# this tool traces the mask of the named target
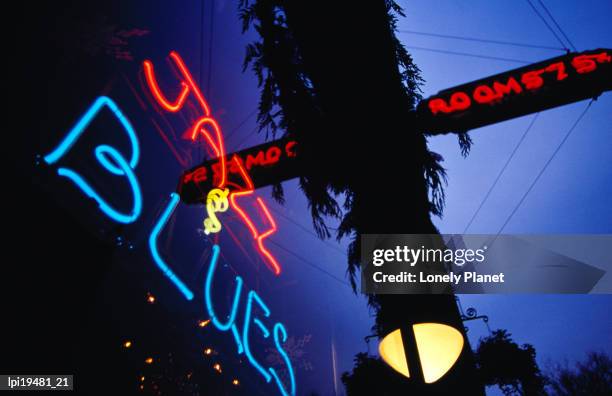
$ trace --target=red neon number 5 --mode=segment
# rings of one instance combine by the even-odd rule
[[[597,67],[597,63],[607,63],[611,62],[612,57],[605,52],[601,52],[603,53],[588,55],[583,55],[577,56],[571,60],[572,65],[579,74],[583,74],[593,72]]]

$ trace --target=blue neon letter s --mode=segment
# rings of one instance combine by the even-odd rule
[[[84,193],[96,201],[101,211],[113,220],[122,223],[131,223],[137,220],[142,210],[142,195],[134,170],[138,163],[140,151],[137,136],[131,124],[113,100],[105,96],[101,96],[92,105],[69,132],[55,149],[44,157],[45,162],[51,165],[61,159],[72,147],[102,108],[108,107],[119,121],[127,134],[131,144],[132,152],[129,161],[114,148],[108,145],[98,145],[95,150],[95,157],[105,170],[115,175],[126,177],[132,190],[133,202],[132,210],[128,213],[121,212],[112,207],[81,175],[72,169],[62,167],[58,168],[58,174],[71,180]]]
[[[295,396],[296,392],[296,383],[294,374],[291,362],[286,352],[282,349],[281,342],[284,343],[287,338],[287,333],[285,327],[280,323],[276,323],[273,330],[274,340],[276,348],[278,352],[286,363],[291,388],[288,393],[281,381],[274,368],[269,368],[270,371],[275,380],[275,381],[283,396]]]

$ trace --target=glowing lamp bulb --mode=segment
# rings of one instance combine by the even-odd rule
[[[451,326],[438,323],[421,323],[413,325],[413,330],[420,362],[425,383],[434,383],[444,376],[454,365],[459,357],[463,348],[464,342],[463,336],[458,330]],[[379,352],[383,360],[396,371],[409,378],[410,374],[402,337],[401,330],[397,329],[386,336],[380,343]]]
[[[201,328],[203,328],[207,326],[209,324],[211,320],[209,319],[205,320],[201,320],[198,322],[198,326]]]
[[[207,348],[205,349],[204,350],[204,354],[207,355],[211,355],[213,351],[212,348]]]
[[[445,375],[454,365],[459,357],[463,348],[464,342],[463,335],[456,329],[450,326],[438,323],[421,323],[413,326],[418,352],[424,377],[426,383],[431,383],[435,382]]]
[[[130,348],[132,346],[132,342],[128,340],[129,341],[125,341],[123,345],[125,349],[126,348]]]
[[[141,382],[144,382],[145,378],[145,376],[141,376],[140,379]]]
[[[151,304],[155,303],[156,299],[151,293],[147,293],[147,302]]]
[[[145,358],[145,363],[148,364],[152,364],[154,360],[152,359],[154,358],[150,357],[146,359]]]
[[[232,383],[234,386],[238,386],[240,383],[238,379],[233,379]]]
[[[401,330],[397,329],[386,336],[379,344],[379,353],[384,361],[395,370],[409,378],[410,376],[402,339]]]
[[[219,363],[215,363],[213,366],[213,367],[216,371],[220,373],[222,372],[221,365]]]

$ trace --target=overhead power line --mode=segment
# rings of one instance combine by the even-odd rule
[[[425,47],[417,46],[406,46],[406,48],[434,52],[443,54],[460,56],[477,58],[484,59],[502,61],[523,64],[527,64],[534,63],[531,61],[510,58],[498,57],[477,54],[461,52],[444,50]]]
[[[302,256],[295,252],[287,248],[272,240],[268,240],[268,242],[276,246],[287,253],[293,256],[304,263],[313,268],[323,273],[338,282],[346,286],[351,287],[349,283],[339,278],[323,268]]]
[[[444,34],[432,33],[409,30],[399,30],[400,33],[434,37],[466,41],[485,43],[510,46],[539,49],[555,50],[560,51],[565,51],[565,48],[556,47],[533,44],[522,43],[507,41],[496,40],[479,38]]]
[[[203,69],[204,61],[203,57],[204,49],[203,50],[204,42],[204,30],[205,8],[205,0],[201,0],[201,9],[200,32],[200,36],[199,61],[200,59],[199,65],[199,69],[198,80],[201,87],[203,84]]]
[[[226,134],[225,139],[226,141],[229,140],[232,135],[237,131],[251,118],[257,113],[259,107],[255,107],[252,111],[247,114],[239,123]]]
[[[203,55],[204,57],[204,42],[205,8],[205,0],[201,0],[201,8],[200,31],[200,38],[199,43],[200,41],[199,56],[199,66],[198,81],[201,88],[204,82],[204,75],[203,70],[204,60]],[[196,159],[198,162],[204,158],[204,152],[196,149]]]
[[[501,177],[505,172],[508,166],[514,157],[519,148],[524,141],[528,133],[532,128],[534,124],[540,113],[537,113],[532,119],[525,131],[523,133],[519,141],[492,184],[482,200],[468,223],[463,231],[464,235],[472,224],[495,188]]]
[[[239,151],[244,143],[252,136],[256,133],[257,133],[259,129],[259,125],[256,125],[248,134],[244,136],[244,137],[236,146],[236,147],[235,151]]]
[[[548,29],[554,36],[565,49],[569,50],[567,46],[550,25],[543,16],[537,9],[531,1],[532,0],[526,0],[529,5],[534,12],[538,16]]]
[[[537,0],[550,18],[557,28],[561,33],[565,39],[570,45],[574,51],[577,51],[575,46],[574,46],[572,42],[561,27],[543,2],[542,0]]]
[[[346,256],[346,252],[338,246],[326,240],[321,239],[318,235],[308,228],[300,223],[287,216],[277,209],[273,207],[269,208],[284,219],[290,222],[302,230],[315,238],[319,241],[326,244],[326,245],[335,250],[344,256]]]
[[[573,124],[543,167],[538,174],[532,183],[524,194],[519,201],[505,221],[497,233],[498,236],[502,232],[524,202],[527,197],[539,180],[544,173],[547,168],[553,160],[576,127],[581,120],[585,115],[590,108],[594,100],[592,99],[586,107]]]
[[[208,57],[208,61],[207,80],[206,93],[207,97],[210,97],[211,81],[213,62],[213,55],[214,33],[214,24],[215,12],[214,8],[215,8],[214,0],[210,0],[210,23],[209,34]]]

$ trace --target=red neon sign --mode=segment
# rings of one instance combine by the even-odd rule
[[[573,58],[571,62],[572,66],[578,73],[583,74],[592,72],[596,70],[598,64],[607,63],[611,63],[611,57],[607,52],[601,52],[603,53],[584,55],[580,55]]]
[[[277,228],[276,224],[267,207],[260,197],[256,197],[256,201],[263,212],[271,228],[263,233],[259,232],[250,218],[241,207],[236,202],[236,198],[252,195],[254,192],[254,186],[251,179],[243,167],[238,156],[234,155],[233,161],[239,171],[246,186],[245,190],[231,193],[229,198],[231,207],[238,213],[251,232],[253,237],[256,241],[260,251],[266,258],[265,263],[277,276],[281,273],[281,268],[274,256],[264,247],[263,240],[276,232]]]
[[[181,82],[181,91],[174,103],[170,102],[161,91],[157,82],[154,72],[154,68],[152,62],[146,59],[143,64],[146,81],[150,89],[153,96],[159,105],[160,105],[166,110],[170,112],[176,112],[182,108],[185,100],[189,92],[189,86],[183,82]]]
[[[211,115],[210,108],[201,91],[195,82],[189,70],[180,56],[177,52],[171,51],[170,57],[184,80],[180,82],[181,90],[176,99],[172,103],[159,87],[152,62],[148,60],[143,61],[143,66],[146,82],[154,99],[166,111],[175,113],[183,108],[189,93],[193,93],[197,100],[204,115],[196,120],[191,130],[190,137],[194,142],[201,134],[216,156],[216,164],[212,167],[213,175],[213,182],[217,188],[225,188],[227,183],[227,174],[226,155],[222,131],[218,123]],[[236,202],[236,198],[254,194],[253,183],[243,167],[241,158],[234,156],[231,171],[239,174],[246,185],[246,190],[232,192],[229,197],[230,204],[250,231],[264,262],[276,276],[280,274],[281,268],[277,260],[264,245],[264,240],[277,231],[277,226],[266,205],[261,197],[256,197],[256,202],[263,213],[266,223],[271,227],[262,233],[258,231],[252,220]],[[254,157],[247,157],[245,167],[249,170],[255,166],[262,166],[275,163],[280,160],[282,152],[279,147],[271,147],[268,151]],[[200,167],[183,178],[198,183],[205,182],[208,178],[208,171],[206,167]],[[295,156],[294,147],[296,142],[291,142],[285,148],[286,156]]]
[[[161,107],[170,112],[177,112],[183,108],[188,94],[192,92],[196,98],[204,114],[194,125],[191,136],[192,140],[196,140],[198,133],[202,133],[206,141],[212,148],[218,157],[222,167],[219,185],[216,187],[222,188],[225,184],[226,177],[225,172],[225,149],[221,129],[217,123],[211,116],[210,108],[203,95],[181,57],[177,52],[171,51],[170,56],[178,70],[184,79],[181,83],[181,92],[175,102],[171,103],[167,100],[167,96],[162,93],[157,83],[152,62],[148,60],[143,61],[143,65],[146,81],[151,93]],[[210,132],[204,127],[209,126],[213,127],[215,139],[213,139]]]
[[[470,90],[458,89],[451,93],[448,98],[438,97],[431,98],[426,102],[431,115],[451,114],[463,112],[469,110],[474,104],[487,105],[499,102],[508,97],[522,94],[526,91],[535,91],[544,87],[548,81],[562,82],[570,77],[569,67],[580,76],[596,71],[599,65],[611,62],[612,58],[606,50],[595,54],[577,55],[573,56],[569,61],[563,60],[550,63],[543,66],[513,76],[511,71],[504,82],[496,79],[479,84],[474,87],[466,87]]]
[[[228,162],[226,173],[230,179],[233,174],[241,176],[241,172],[235,161],[239,161],[239,164],[247,171],[253,171],[277,165],[284,160],[296,158],[297,156],[296,150],[297,142],[292,139],[287,141],[277,141],[255,150],[250,150],[244,153],[237,153],[233,155],[234,160]],[[181,183],[184,185],[192,183],[196,184],[201,184],[207,182],[212,182],[212,185],[217,185],[222,173],[221,170],[221,165],[219,161],[214,161],[202,165],[183,174]],[[212,180],[208,179],[212,174]]]

